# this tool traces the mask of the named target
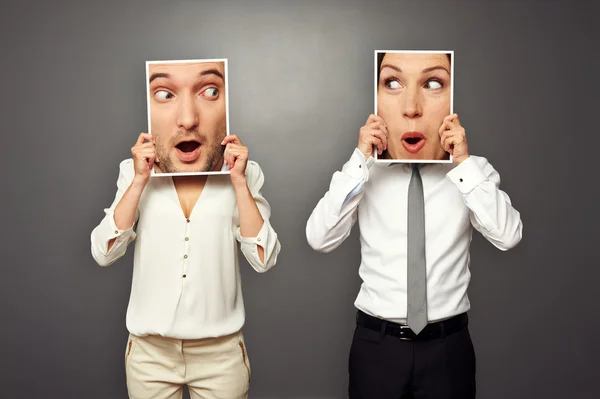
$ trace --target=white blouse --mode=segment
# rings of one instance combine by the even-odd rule
[[[99,266],[108,266],[124,255],[130,242],[135,241],[132,287],[125,322],[130,333],[140,336],[151,334],[180,339],[195,339],[222,336],[236,332],[242,328],[245,318],[238,259],[238,242],[247,261],[258,272],[265,272],[275,265],[281,247],[276,233],[269,222],[270,206],[260,191],[265,180],[259,164],[248,160],[246,171],[248,186],[264,220],[264,224],[257,237],[241,237],[235,192],[228,175],[210,175],[201,194],[188,219],[184,216],[172,178],[161,176],[151,177],[142,194],[133,226],[126,230],[119,230],[114,221],[114,209],[133,180],[134,174],[133,159],[121,161],[116,196],[111,206],[105,210],[104,218],[91,234],[91,252]],[[257,244],[264,248],[264,263],[259,258]],[[117,238],[109,251],[108,244],[112,238]]]

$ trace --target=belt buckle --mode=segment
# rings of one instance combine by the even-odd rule
[[[399,325],[400,331],[402,335],[403,331],[403,330],[407,330],[411,331],[410,326],[406,325]],[[399,339],[402,340],[412,340],[414,339],[408,336],[400,336]]]

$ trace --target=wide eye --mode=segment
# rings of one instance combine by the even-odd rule
[[[165,101],[172,98],[173,96],[171,93],[165,90],[160,90],[155,93],[155,99],[159,100],[160,101]]]
[[[426,82],[425,87],[429,89],[439,89],[443,87],[443,83],[436,79],[431,79]]]
[[[402,86],[401,85],[397,80],[392,79],[388,79],[385,83],[386,88],[391,89],[398,89]]]
[[[203,93],[204,96],[211,97],[217,97],[219,93],[218,89],[213,87],[206,89]]]

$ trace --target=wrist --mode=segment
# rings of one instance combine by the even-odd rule
[[[360,152],[364,157],[366,159],[367,159],[373,156],[370,152],[360,146],[357,147]]]
[[[148,181],[149,177],[150,176],[146,177],[142,176],[136,174],[131,184],[131,186],[135,189],[143,190]]]
[[[245,176],[235,177],[232,176],[231,180],[233,186],[236,191],[236,192],[240,190],[244,190],[248,189],[246,177]]]
[[[471,155],[467,154],[460,157],[453,157],[455,163],[458,165],[465,161],[465,160],[469,158],[469,156]]]

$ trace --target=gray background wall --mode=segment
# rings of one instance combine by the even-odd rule
[[[111,268],[101,269],[90,256],[89,234],[114,196],[119,161],[126,158],[139,132],[146,130],[144,60],[225,57],[230,59],[231,131],[240,135],[266,174],[264,193],[273,207],[272,221],[284,246],[277,267],[266,275],[255,274],[245,262],[242,266],[248,319],[245,330],[253,368],[251,398],[343,398],[346,394],[348,353],[355,311],[352,305],[360,283],[358,276],[359,251],[356,230],[341,247],[329,255],[314,253],[305,241],[304,228],[310,212],[327,189],[331,175],[347,160],[356,144],[359,129],[373,108],[373,49],[451,49],[455,51],[455,107],[466,129],[472,154],[486,156],[502,175],[503,185],[524,221],[524,241],[515,249],[503,254],[476,234],[472,247],[471,328],[478,358],[479,398],[598,398],[599,306],[596,290],[600,273],[597,254],[598,188],[598,39],[600,32],[591,2],[517,1],[263,1],[2,2],[0,17],[2,166],[2,225],[0,291],[0,398],[126,398],[123,359],[126,341],[125,314],[131,279],[131,252]]]

